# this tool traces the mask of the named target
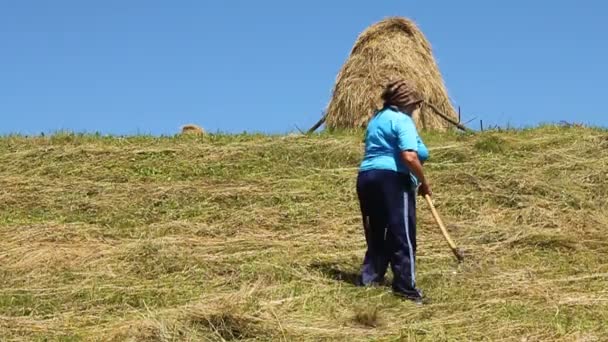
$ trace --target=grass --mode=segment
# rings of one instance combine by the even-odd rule
[[[608,244],[608,132],[600,129],[546,126],[533,129],[461,135],[453,133],[424,135],[432,156],[426,167],[434,188],[437,207],[457,243],[468,253],[465,264],[456,265],[424,202],[419,201],[419,285],[433,301],[421,307],[394,298],[387,287],[364,289],[354,286],[365,247],[354,188],[357,167],[362,151],[360,132],[304,136],[210,135],[202,137],[111,137],[65,134],[42,137],[0,137],[0,341],[193,341],[268,340],[425,341],[482,340],[527,341],[600,341],[608,339]]]

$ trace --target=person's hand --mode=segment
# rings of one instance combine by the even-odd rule
[[[430,185],[426,182],[424,183],[422,183],[419,188],[419,195],[423,197],[427,195],[432,196],[432,191]]]

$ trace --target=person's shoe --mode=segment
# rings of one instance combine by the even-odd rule
[[[415,304],[420,305],[429,303],[428,299],[426,299],[423,295],[421,291],[417,290],[411,292],[393,291],[393,292],[397,297],[414,302]]]

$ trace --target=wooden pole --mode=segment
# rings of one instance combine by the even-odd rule
[[[327,117],[327,114],[324,114],[320,120],[314,125],[309,129],[307,133],[310,134],[315,132],[325,121]]]
[[[468,132],[472,131],[472,130],[451,118],[439,110],[437,107],[430,103],[425,101],[424,103],[430,107],[438,115],[453,125],[462,130]]]
[[[450,248],[457,259],[460,262],[464,261],[464,257],[463,253],[456,245],[451,238],[443,222],[435,208],[430,195],[426,194],[425,198],[432,212],[434,218],[440,229]]]
[[[458,122],[448,116],[431,103],[425,101],[424,103],[430,107],[435,113],[445,120],[461,130],[467,132],[471,132],[473,131],[460,123],[460,106],[459,109],[459,120]],[[325,113],[321,119],[312,127],[308,130],[308,134],[315,132],[325,121],[327,117],[327,113]]]

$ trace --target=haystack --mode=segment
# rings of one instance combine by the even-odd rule
[[[192,124],[190,124],[182,126],[181,133],[183,134],[200,135],[204,135],[205,133],[204,129],[196,125]]]
[[[365,30],[358,38],[347,61],[338,75],[332,98],[327,110],[325,123],[328,129],[365,127],[373,114],[383,106],[381,95],[386,83],[396,78],[408,79],[416,84],[425,101],[431,105],[424,105],[418,116],[414,118],[419,129],[442,131],[454,126],[437,114],[438,111],[453,121],[458,121],[458,116],[451,103],[440,72],[432,54],[431,45],[413,22],[405,18],[393,17],[381,21]]]

